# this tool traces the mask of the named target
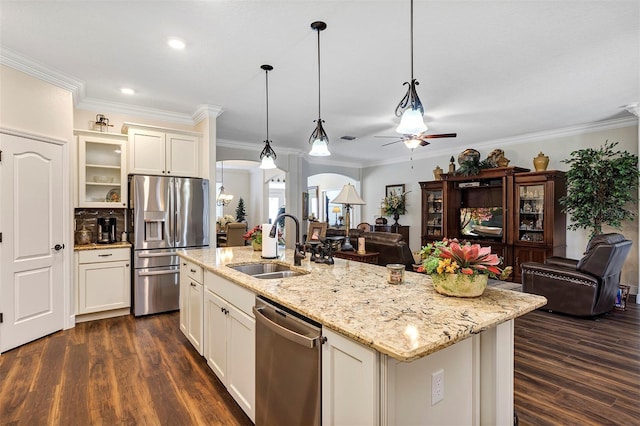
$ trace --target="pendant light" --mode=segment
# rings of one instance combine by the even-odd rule
[[[320,21],[316,21],[311,24],[311,28],[317,31],[318,37],[318,95],[318,119],[314,121],[316,123],[316,127],[309,138],[309,142],[312,146],[309,156],[329,156],[330,154],[328,147],[329,140],[327,135],[323,128],[323,121],[321,118],[320,109],[321,111],[320,84],[320,32],[326,29],[326,23]]]
[[[411,78],[410,82],[406,82],[402,85],[408,85],[407,92],[396,108],[395,115],[402,118],[399,126],[395,129],[399,133],[409,135],[417,135],[428,130],[423,119],[424,110],[415,88],[419,84],[414,77],[413,41],[413,0],[411,0],[410,18],[411,18],[410,26],[411,38]]]
[[[229,204],[233,198],[233,195],[227,194],[225,193],[224,186],[224,163],[222,160],[221,165],[221,184],[220,191],[216,199],[216,204],[219,206],[225,206]]]
[[[260,169],[272,169],[276,168],[274,161],[277,157],[276,153],[272,148],[270,144],[269,135],[269,103],[268,80],[268,72],[273,70],[273,66],[264,64],[260,67],[265,71],[266,100],[266,136],[265,145],[260,155],[261,162]]]

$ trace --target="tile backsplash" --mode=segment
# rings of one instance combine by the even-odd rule
[[[125,229],[125,209],[103,209],[97,208],[93,209],[87,208],[75,208],[75,230],[80,230],[83,226],[92,232],[92,242],[96,244],[98,235],[97,230],[97,218],[116,218],[116,239],[120,241],[122,233]]]

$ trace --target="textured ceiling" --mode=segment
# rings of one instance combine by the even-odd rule
[[[200,105],[218,106],[223,112],[218,119],[218,137],[221,142],[255,143],[257,152],[266,136],[264,71],[259,66],[266,63],[275,66],[269,77],[269,129],[274,148],[308,151],[307,142],[318,114],[317,59],[317,35],[309,26],[314,20],[326,21],[328,28],[321,33],[322,117],[330,138],[331,162],[370,164],[410,156],[403,144],[380,146],[394,139],[379,139],[376,135],[392,136],[399,121],[393,113],[405,90],[402,84],[410,78],[409,1],[360,0],[286,1],[8,1],[0,0],[0,44],[4,60],[10,55],[85,84],[77,105],[99,105],[105,113],[129,106],[181,120],[190,120]],[[416,150],[413,158],[445,149],[449,152],[507,138],[630,116],[623,106],[640,101],[640,1],[442,1],[416,0],[414,38],[415,77],[430,133],[458,132],[457,139],[440,139]],[[188,43],[184,51],[174,51],[166,46],[168,36],[177,36]],[[136,90],[135,96],[123,96],[118,90],[125,85]],[[339,139],[345,135],[358,137],[353,142]]]

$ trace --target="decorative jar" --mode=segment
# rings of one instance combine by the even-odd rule
[[[391,284],[400,284],[404,281],[404,277],[405,265],[403,264],[389,264],[386,265],[388,272],[388,282]]]
[[[547,168],[549,161],[549,157],[543,154],[543,152],[540,152],[536,158],[535,156],[533,160],[533,164],[534,166],[536,171],[545,171]]]

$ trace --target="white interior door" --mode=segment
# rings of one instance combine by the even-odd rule
[[[6,134],[0,134],[0,148],[2,152],[2,161],[0,165],[0,231],[2,235],[0,246],[0,311],[3,315],[3,321],[0,325],[0,353],[62,329],[64,324],[64,281],[63,218],[63,146]]]

